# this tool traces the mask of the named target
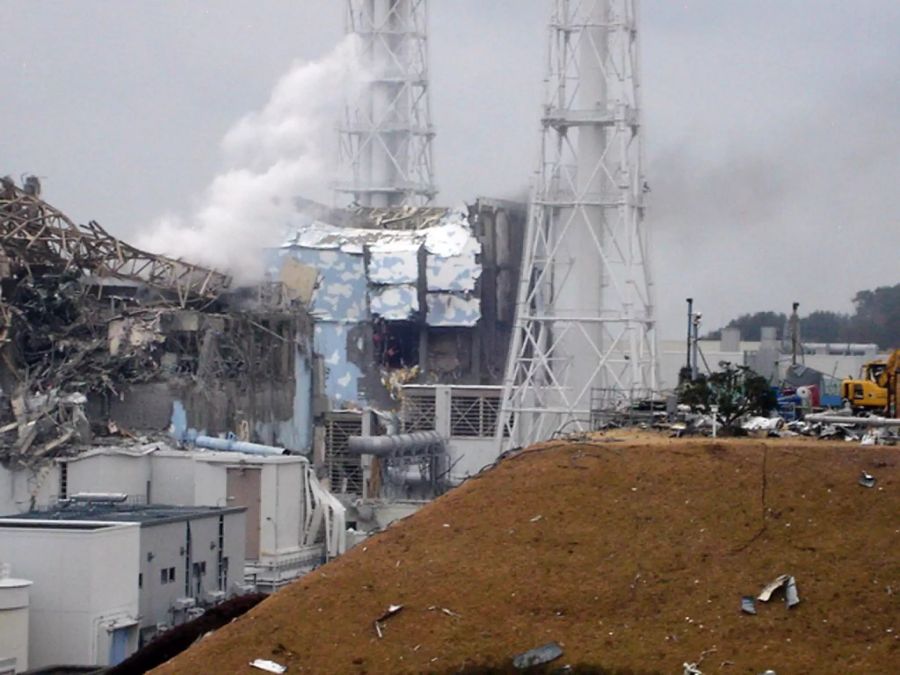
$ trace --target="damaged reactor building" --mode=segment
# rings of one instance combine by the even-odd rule
[[[242,532],[228,525],[228,541],[211,542],[212,550],[241,550],[240,562],[233,556],[158,561],[179,590],[168,607],[150,613],[137,606],[134,615],[153,618],[135,624],[134,647],[233,593],[275,589],[419,506],[493,460],[503,362],[512,329],[525,206],[486,198],[454,209],[425,206],[329,208],[300,200],[287,240],[265,252],[266,282],[236,289],[228,275],[183,261],[147,253],[111,236],[95,222],[79,226],[42,198],[39,180],[28,177],[22,186],[3,178],[0,194],[2,357],[0,361],[0,547],[18,540],[25,526],[54,538],[56,520],[138,520],[135,507],[174,508],[190,533],[192,519],[244,512]],[[141,578],[157,578],[153,562]],[[13,555],[18,570],[28,562]]]

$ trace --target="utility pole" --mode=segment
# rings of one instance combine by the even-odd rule
[[[647,231],[644,224],[644,195],[649,189],[643,178],[636,0],[551,0],[545,103],[542,116],[541,159],[530,207],[517,305],[516,323],[505,375],[503,401],[497,435],[498,445],[522,445],[550,437],[557,430],[576,431],[589,428],[594,395],[629,401],[653,395],[657,382],[655,323]]]
[[[358,36],[363,63],[371,74],[357,99],[348,101],[339,129],[339,169],[343,179],[335,185],[337,198],[348,197],[354,204],[377,207],[428,204],[436,194],[432,155],[432,141],[435,134],[431,121],[429,94],[427,22],[427,0],[346,0],[345,27],[347,33]]]
[[[798,311],[799,306],[799,302],[793,302],[793,310],[790,319],[791,345],[792,361],[792,366],[796,366],[800,349],[800,331]]]

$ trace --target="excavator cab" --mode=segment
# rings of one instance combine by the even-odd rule
[[[887,360],[878,360],[864,364],[859,379],[848,379],[843,381],[841,385],[841,397],[849,403],[855,411],[888,412],[892,402],[896,406],[895,398],[898,385],[898,370],[900,370],[900,350],[895,350]]]

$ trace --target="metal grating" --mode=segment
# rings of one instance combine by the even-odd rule
[[[418,392],[414,394],[405,391],[401,409],[402,427],[404,432],[421,431],[428,431],[436,429],[436,402],[434,389],[423,392]]]
[[[358,436],[362,434],[362,420],[360,416],[354,416],[328,417],[325,422],[325,461],[328,472],[332,492],[337,493],[363,495],[363,474],[360,456],[352,456],[347,453],[348,439],[352,436]]]
[[[480,437],[489,438],[495,435],[500,405],[500,398],[496,393],[490,394],[461,394],[453,393],[450,406],[450,414],[451,436],[462,437]]]

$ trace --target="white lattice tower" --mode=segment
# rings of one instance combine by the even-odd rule
[[[554,0],[549,32],[547,95],[542,122],[541,161],[532,198],[518,297],[516,325],[507,365],[497,443],[523,445],[551,437],[556,432],[585,430],[600,397],[604,407],[650,394],[656,387],[654,316],[647,233],[643,224],[645,183],[643,179],[639,98],[636,0]]]
[[[340,127],[339,164],[342,178],[336,187],[338,195],[350,196],[351,201],[367,206],[420,205],[429,203],[436,193],[432,159],[432,142],[434,132],[431,122],[428,85],[427,0],[346,0],[346,32],[359,36],[362,60],[370,75],[356,100],[349,101]]]

